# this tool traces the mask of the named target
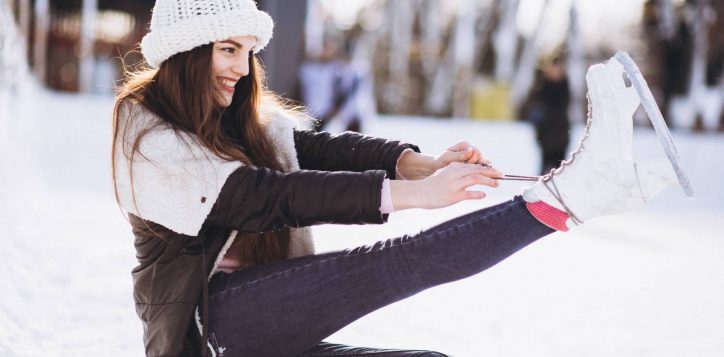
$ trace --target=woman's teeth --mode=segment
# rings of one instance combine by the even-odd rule
[[[238,82],[230,80],[224,79],[220,79],[219,82],[221,83],[222,87],[228,91],[233,91],[236,83]]]

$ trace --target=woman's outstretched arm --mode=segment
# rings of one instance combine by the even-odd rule
[[[419,180],[429,176],[438,170],[453,162],[478,163],[487,162],[478,148],[463,140],[448,148],[442,153],[436,156],[422,153],[418,146],[400,141],[378,138],[353,132],[346,132],[334,135],[327,132],[318,132],[311,130],[294,130],[294,138],[299,162],[301,169],[331,171],[353,171],[360,172],[368,170],[385,170],[389,179]]]
[[[334,135],[327,132],[318,132],[311,130],[294,130],[294,138],[300,169],[330,171],[350,171],[361,172],[369,170],[385,170],[388,178],[392,179],[396,178],[396,167],[398,158],[407,149],[419,153],[420,149],[415,145],[398,141],[374,137],[354,132],[346,132]]]
[[[244,232],[260,232],[282,228],[283,226],[301,227],[327,223],[352,224],[378,224],[386,222],[388,215],[384,215],[379,211],[382,185],[386,173],[381,170],[372,170],[363,172],[339,171],[334,172],[310,170],[303,170],[286,173],[269,169],[243,166],[237,169],[228,177],[206,221],[207,224],[238,230]]]
[[[456,144],[448,148],[437,156],[409,151],[402,154],[397,163],[397,179],[414,180],[423,179],[431,175],[440,169],[445,167],[454,162],[462,163],[481,164],[490,164],[490,161],[484,158],[479,149],[465,141],[461,141]]]
[[[378,224],[386,222],[388,215],[380,213],[381,189],[386,172],[379,170],[361,172],[332,172],[305,170],[287,173],[262,168],[240,167],[228,178],[205,223],[248,232],[261,232],[281,228],[285,226],[300,227],[326,223],[351,224]],[[485,196],[483,192],[465,190],[471,186],[478,184],[496,187],[498,182],[493,177],[499,177],[500,173],[493,169],[474,164],[453,163],[425,179],[414,181],[391,181],[391,196],[396,210],[411,208],[438,208],[447,206],[466,199],[481,199]]]

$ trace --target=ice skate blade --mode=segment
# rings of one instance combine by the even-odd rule
[[[654,127],[660,142],[676,174],[680,186],[684,192],[689,197],[694,197],[694,191],[690,181],[684,170],[679,154],[674,144],[673,139],[661,113],[649,88],[638,67],[628,53],[619,50],[615,55],[615,59],[622,64],[627,75],[633,86],[637,92],[643,107]]]

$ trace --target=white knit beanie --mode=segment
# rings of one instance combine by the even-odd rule
[[[149,33],[145,35],[141,42],[141,51],[150,66],[157,68],[167,59],[177,53],[183,52],[208,43],[224,40],[232,37],[249,35],[257,37],[257,45],[254,52],[255,54],[266,46],[271,38],[274,24],[270,16],[265,12],[258,10],[253,0],[157,0],[153,10]]]

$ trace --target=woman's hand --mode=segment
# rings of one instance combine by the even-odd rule
[[[401,178],[408,180],[418,180],[423,179],[429,176],[453,162],[477,164],[489,164],[490,162],[484,158],[479,149],[465,141],[462,141],[446,149],[446,150],[439,155],[434,157],[429,155],[413,152],[409,152],[403,155],[399,160],[397,169]]]
[[[486,160],[478,148],[465,141],[462,141],[448,148],[442,153],[435,158],[434,163],[436,167],[435,171],[448,165],[453,162],[457,162],[475,164],[490,164],[490,161]]]
[[[393,205],[396,210],[411,208],[424,208],[429,209],[446,207],[464,200],[485,198],[486,194],[480,191],[467,191],[466,189],[474,185],[485,185],[491,187],[498,187],[498,182],[495,178],[501,178],[503,174],[494,168],[481,165],[456,162],[452,162],[425,179],[416,181],[402,181],[394,180],[390,181]]]

